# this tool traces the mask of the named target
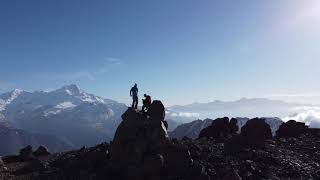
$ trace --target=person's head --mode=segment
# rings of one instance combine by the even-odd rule
[[[135,82],[134,87],[137,87],[137,84]]]
[[[144,97],[147,97],[147,94],[144,94]]]

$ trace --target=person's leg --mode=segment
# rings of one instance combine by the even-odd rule
[[[134,108],[134,106],[135,100],[133,96],[132,102],[132,106],[130,107]]]
[[[136,103],[136,108],[137,110],[138,106],[139,101],[137,96]]]
[[[137,109],[138,103],[138,97],[134,97],[134,108]]]
[[[146,110],[147,112],[151,106],[150,104],[146,104],[145,108]]]

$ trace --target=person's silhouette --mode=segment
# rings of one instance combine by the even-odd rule
[[[131,96],[133,100],[132,104],[132,108],[137,109],[138,103],[138,91],[137,84],[136,84],[131,88],[130,92],[130,96]]]
[[[150,96],[146,94],[144,94],[145,99],[142,99],[143,103],[142,110],[142,112],[147,112],[150,107],[152,103],[151,96]]]

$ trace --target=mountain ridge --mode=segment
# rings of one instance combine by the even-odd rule
[[[31,92],[20,90],[14,90],[0,95],[0,121],[4,121],[9,123],[14,127],[35,133],[53,135],[71,142],[75,147],[79,147],[83,145],[93,145],[113,137],[115,127],[120,123],[121,115],[126,109],[126,105],[113,100],[100,97],[86,92],[81,89],[77,85],[71,84],[62,87],[58,89],[47,92],[43,91],[35,91]]]

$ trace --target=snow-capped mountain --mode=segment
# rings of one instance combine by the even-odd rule
[[[184,136],[194,139],[198,137],[202,129],[203,129],[211,125],[212,121],[215,121],[211,119],[206,119],[204,120],[197,120],[187,123],[180,125],[174,130],[171,132],[170,133],[170,137],[180,139],[183,138]],[[275,133],[279,128],[279,126],[284,122],[279,118],[275,118],[277,117],[271,118],[267,118],[269,117],[265,118],[264,118],[266,123],[269,124],[273,135],[275,135]],[[242,118],[238,117],[237,120],[237,124],[239,128],[239,132],[240,134],[241,127],[244,126],[249,119],[250,118]]]
[[[121,121],[120,117],[127,107],[125,105],[109,99],[107,99],[87,93],[82,90],[76,85],[68,85],[56,90],[48,92],[42,91],[29,92],[17,89],[7,93],[0,95],[0,121],[5,121],[10,123],[17,128],[33,132],[54,135],[64,139],[76,146],[91,145],[111,139],[117,126]]]

